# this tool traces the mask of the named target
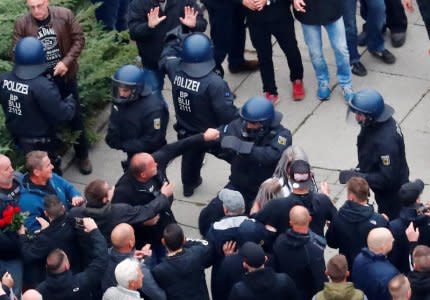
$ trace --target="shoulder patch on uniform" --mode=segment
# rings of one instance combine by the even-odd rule
[[[229,92],[225,92],[224,94],[224,98],[225,97],[227,98],[231,96],[231,93]]]
[[[390,156],[388,155],[382,155],[381,158],[381,160],[384,166],[389,166],[390,164]]]
[[[286,138],[282,136],[278,136],[278,144],[286,146],[285,145],[287,144],[287,140]]]
[[[161,122],[160,118],[157,118],[153,120],[154,125],[154,129],[159,130],[161,127]]]

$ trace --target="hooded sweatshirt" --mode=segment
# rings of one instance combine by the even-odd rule
[[[430,300],[430,272],[420,272],[414,271],[410,273],[409,272],[408,278],[410,282],[412,293],[411,300]]]
[[[395,240],[394,242],[392,251],[389,253],[388,257],[392,264],[398,268],[400,272],[407,274],[411,271],[409,260],[409,254],[410,250],[409,243],[406,236],[405,231],[412,221],[416,228],[419,228],[420,234],[418,244],[425,245],[430,245],[430,218],[425,215],[417,215],[417,209],[423,205],[418,203],[409,207],[402,207],[399,218],[392,220],[389,224],[389,228],[392,233]]]
[[[278,274],[268,267],[266,268],[260,269],[253,272],[246,273],[243,280],[234,285],[230,294],[229,299],[234,300],[257,300],[262,299],[279,300],[284,299],[295,300],[299,300],[295,284],[289,276],[285,274]]]
[[[375,212],[372,206],[359,204],[348,199],[340,209],[338,213],[334,218],[329,227],[326,233],[327,244],[333,248],[339,248],[340,253],[346,256],[349,265],[351,268],[354,260],[362,248],[366,246],[367,236],[370,230],[377,227],[387,227],[387,222],[383,216]]]
[[[315,295],[311,300],[367,300],[367,298],[362,291],[354,288],[354,284],[351,282],[347,282],[335,283],[331,282],[329,283],[325,283],[324,289]]]
[[[324,254],[324,248],[323,239],[317,235],[311,232],[307,234],[301,234],[289,229],[285,234],[281,234],[277,239],[274,246],[274,260],[275,270],[280,273],[285,273],[291,277],[295,283],[302,299],[310,299],[319,291],[323,289],[324,283],[327,279],[324,273],[325,269]]]

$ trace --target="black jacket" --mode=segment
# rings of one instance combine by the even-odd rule
[[[392,117],[384,123],[374,123],[368,126],[363,126],[357,138],[358,164],[360,171],[369,184],[370,188],[375,192],[376,201],[381,194],[389,192],[397,193],[401,185],[409,181],[409,170],[405,154],[405,146],[403,136],[400,127]],[[391,199],[391,205],[400,206],[398,199]]]
[[[291,277],[295,283],[300,294],[300,299],[304,300],[308,300],[319,291],[322,290],[327,279],[325,275],[324,249],[325,245],[320,237],[311,232],[308,234],[299,234],[290,229],[285,233],[280,235],[277,239],[273,248],[274,254],[274,262],[275,270],[280,273],[285,273]]]
[[[412,293],[411,300],[430,300],[430,272],[420,272],[414,271],[410,273],[409,273],[408,277],[411,287]]]
[[[337,20],[342,16],[343,12],[343,8],[344,2],[341,0],[305,0],[305,8],[306,12],[301,12],[294,10],[294,14],[297,19],[302,23],[308,25],[327,25]]]
[[[301,195],[292,193],[287,198],[275,199],[266,204],[254,217],[262,223],[271,225],[277,229],[278,234],[285,232],[288,227],[289,229],[289,213],[292,207],[296,205],[300,205],[306,207],[312,217],[312,220],[310,224],[310,229],[315,233],[321,236],[324,236],[324,227],[327,221],[331,221],[336,214],[336,209],[329,198],[325,195],[320,193],[311,192],[307,194]]]
[[[271,0],[269,5],[264,6],[263,10],[258,10],[254,11],[249,9],[245,7],[247,15],[247,22],[252,26],[266,26],[260,24],[264,23],[279,22],[286,19],[291,19],[291,22],[293,22],[293,17],[291,11],[291,0]]]
[[[45,300],[63,300],[76,299],[80,300],[87,299],[91,299],[91,290],[100,282],[100,278],[106,268],[108,259],[107,252],[107,248],[105,240],[97,228],[89,233],[89,237],[92,243],[90,249],[89,249],[92,260],[88,267],[84,271],[74,275],[70,270],[59,274],[48,274],[47,279],[38,286],[37,289],[42,295]]]
[[[178,129],[182,129],[189,133],[194,133],[203,132],[208,128],[215,128],[228,123],[237,117],[237,109],[233,103],[234,97],[226,81],[213,71],[209,70],[207,74],[199,78],[192,77],[185,73],[181,68],[178,48],[182,40],[178,38],[167,44],[161,56],[160,63],[160,69],[165,70],[172,84],[172,97],[175,110]]]
[[[0,100],[5,116],[5,120],[6,126],[14,138],[53,137],[56,131],[56,127],[60,121],[70,120],[74,117],[75,111],[75,101],[72,99],[62,99],[59,90],[53,82],[42,75],[30,80],[24,80],[19,78],[12,72],[8,72],[0,75]]]
[[[157,214],[170,208],[170,203],[167,197],[161,196],[157,197],[152,201],[144,205],[138,205],[134,206],[124,203],[113,204],[109,203],[101,207],[75,207],[70,210],[70,215],[78,217],[90,217],[94,219],[101,232],[110,246],[111,242],[111,233],[115,226],[121,223],[134,224],[138,225],[153,217]]]
[[[231,291],[229,298],[231,300],[258,300],[263,299],[278,300],[285,299],[298,300],[300,299],[294,282],[288,275],[275,273],[270,267],[266,267],[257,271],[246,273],[242,281],[235,284]]]
[[[326,232],[326,238],[328,246],[336,249],[338,248],[340,253],[346,256],[348,262],[348,266],[352,267],[353,261],[362,248],[366,247],[368,234],[373,228],[380,227],[385,227],[388,225],[386,219],[381,215],[375,212],[372,206],[367,206],[356,203],[348,199],[343,206],[339,210],[338,214],[333,218],[327,231]]]
[[[425,215],[418,216],[415,207],[403,207],[400,213],[400,217],[389,222],[389,228],[394,236],[393,250],[389,253],[388,258],[393,265],[402,273],[407,274],[411,271],[410,268],[409,257],[410,251],[410,244],[406,237],[405,230],[412,221],[416,228],[419,228],[420,234],[418,244],[430,246],[430,218]],[[418,207],[422,205],[417,205]]]
[[[135,153],[144,152],[151,153],[157,150],[166,144],[166,132],[169,116],[168,110],[166,104],[159,93],[154,93],[148,92],[148,94],[143,95],[135,101],[112,105],[107,134],[105,139],[107,144],[112,148],[122,150],[127,153],[129,158]]]
[[[225,256],[221,263],[219,265],[216,273],[212,273],[211,284],[211,288],[212,296],[213,300],[224,300],[228,299],[231,290],[236,283],[242,280],[244,275],[245,275],[246,271],[243,267],[243,257],[238,254],[232,254],[234,255]]]
[[[166,174],[166,169],[169,162],[191,147],[204,147],[205,143],[202,134],[198,134],[176,142],[164,146],[152,154],[154,159],[157,164],[157,175],[152,178],[148,181],[144,183],[137,181],[129,171],[123,174],[116,184],[112,203],[127,203],[131,205],[144,205],[149,203],[155,199],[161,197],[166,197],[160,191],[163,184],[168,181]],[[156,225],[139,229],[136,233],[136,247],[141,247],[145,243],[153,243],[160,244],[161,237],[165,226],[176,221],[170,208],[160,213],[160,220]],[[169,202],[173,202],[173,197],[171,197]]]
[[[250,154],[243,154],[221,146],[222,142],[219,148],[213,149],[214,154],[231,164],[229,181],[244,196],[248,211],[254,200],[260,185],[266,179],[271,177],[280,158],[284,150],[288,148],[292,143],[291,131],[281,125],[282,115],[277,112],[274,120],[267,132],[266,132],[253,143]],[[242,137],[243,119],[237,119],[220,128],[221,142],[224,137],[231,136],[236,137],[243,141],[246,140]]]
[[[133,0],[130,5],[129,10],[128,26],[130,31],[130,35],[131,39],[136,41],[139,53],[144,67],[151,69],[158,69],[158,61],[163,48],[165,35],[169,31],[181,24],[179,18],[184,16],[184,6],[190,6],[195,8],[198,12],[196,27],[189,30],[186,26],[182,25],[184,32],[191,31],[198,31],[203,32],[206,30],[207,22],[204,18],[202,13],[198,5],[195,0],[168,0],[164,12],[160,7],[160,16],[166,16],[166,19],[159,24],[154,28],[149,28],[147,15],[151,9],[159,6],[159,2],[155,0]]]
[[[162,262],[153,268],[152,272],[155,279],[161,288],[165,290],[168,299],[183,300],[209,300],[209,296],[205,278],[204,270],[212,264],[212,258],[210,254],[211,250],[206,241],[188,241],[184,246],[182,251],[172,256],[166,256]]]

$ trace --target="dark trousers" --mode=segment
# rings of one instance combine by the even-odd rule
[[[378,212],[382,214],[382,213],[386,214],[389,218],[391,220],[393,220],[399,217],[400,212],[401,208],[401,203],[399,198],[398,197],[398,189],[396,189],[392,191],[386,191],[375,193],[375,199],[378,205]]]
[[[390,29],[391,33],[397,33],[406,32],[407,26],[407,18],[401,0],[385,0],[386,12],[386,28]],[[366,19],[367,15],[367,1],[360,1],[360,14],[363,19]],[[365,25],[364,23],[363,27],[364,29]]]
[[[201,169],[205,154],[205,150],[199,149],[189,149],[182,154],[181,169],[181,178],[183,186],[193,186],[199,181]],[[184,133],[181,131],[177,136],[178,140],[194,135],[191,133]]]
[[[417,0],[418,6],[427,31],[430,40],[430,2],[427,0]]]
[[[294,27],[294,21],[290,11],[287,12],[284,19],[273,22],[248,22],[251,40],[254,47],[256,49],[260,67],[260,73],[263,84],[263,92],[268,92],[271,94],[277,94],[277,88],[275,80],[275,76],[272,55],[273,53],[271,39],[272,34],[276,38],[280,46],[287,58],[288,64],[290,71],[290,80],[292,81],[303,78],[303,66],[300,52],[297,44]]]
[[[244,54],[246,34],[245,17],[245,10],[243,5],[234,3],[223,5],[213,5],[205,3],[209,15],[210,29],[210,33],[214,46],[214,58],[218,69],[228,54],[228,62],[230,67],[238,67],[244,63]]]
[[[86,134],[80,101],[78,90],[77,79],[71,79],[65,80],[65,78],[59,77],[54,77],[54,80],[59,88],[62,97],[64,98],[71,94],[72,94],[76,101],[76,110],[75,115],[72,120],[68,122],[68,126],[70,127],[72,131],[78,131],[79,135],[76,141],[73,146],[75,151],[76,157],[79,159],[84,159],[88,158],[88,154],[89,144]]]
[[[105,29],[109,31],[114,30],[121,31],[125,31],[127,28],[127,17],[129,2],[129,0],[90,0],[93,4],[101,2],[101,6],[96,9],[96,19],[103,24]]]

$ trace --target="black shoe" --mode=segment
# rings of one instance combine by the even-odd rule
[[[200,177],[198,181],[193,185],[187,186],[184,185],[183,188],[183,195],[186,197],[191,197],[193,194],[195,189],[202,184],[202,177]]]
[[[92,165],[90,160],[88,159],[90,158],[85,158],[87,159],[78,159],[78,163],[79,171],[84,175],[88,175],[92,173]]]
[[[393,47],[398,48],[404,45],[406,38],[406,32],[400,32],[396,33],[391,33],[391,43]]]
[[[385,49],[381,52],[377,52],[369,51],[372,55],[381,60],[385,63],[388,64],[394,64],[396,60],[395,56],[389,51],[389,50]]]
[[[351,66],[351,72],[356,75],[362,77],[367,75],[367,71],[364,65],[359,61],[360,62],[353,63]]]
[[[259,69],[259,64],[258,60],[245,60],[241,65],[234,67],[230,67],[229,65],[229,69],[230,73],[234,74],[244,72],[254,71],[258,69]]]
[[[363,31],[358,35],[357,39],[357,43],[359,47],[360,46],[363,47],[367,45],[367,33],[364,31]]]

